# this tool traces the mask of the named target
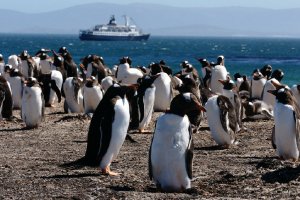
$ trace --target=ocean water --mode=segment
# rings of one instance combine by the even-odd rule
[[[167,37],[151,36],[148,41],[136,42],[132,41],[128,42],[120,42],[80,41],[77,35],[46,35],[4,34],[0,34],[0,52],[6,60],[9,55],[15,54],[19,54],[24,50],[28,50],[29,54],[34,55],[39,49],[44,48],[58,50],[61,46],[66,46],[71,53],[76,63],[80,63],[80,58],[90,54],[96,54],[102,56],[106,64],[111,67],[119,62],[119,59],[124,56],[128,56],[132,58],[133,62],[133,66],[147,66],[152,62],[158,62],[163,59],[172,68],[174,72],[180,70],[180,62],[187,60],[200,71],[200,65],[195,58],[206,58],[210,61],[215,61],[218,55],[225,55],[225,65],[227,69],[232,75],[237,72],[250,76],[253,70],[261,67],[266,64],[270,64],[275,69],[282,69],[285,74],[282,82],[289,85],[300,83],[300,39],[284,38],[247,38],[239,37],[227,38],[205,37]]]

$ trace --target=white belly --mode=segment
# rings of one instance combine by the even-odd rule
[[[83,105],[83,98],[82,91],[80,88],[78,92],[78,97],[76,100],[75,97],[72,81],[73,77],[68,77],[70,78],[67,78],[63,86],[64,87],[65,97],[68,107],[71,113],[83,113],[84,110]]]
[[[161,72],[159,77],[155,79],[154,84],[156,88],[155,96],[154,111],[165,111],[169,108],[171,100],[172,100],[171,81],[171,78],[166,74],[167,73]]]
[[[112,124],[112,130],[110,143],[106,153],[103,157],[101,161],[100,166],[103,170],[104,167],[109,166],[112,161],[112,160],[116,158],[121,148],[127,134],[127,128],[128,130],[130,116],[129,111],[129,105],[127,100],[125,99],[118,99],[116,103],[114,109],[115,113],[114,120]]]
[[[30,127],[34,127],[39,125],[42,119],[42,100],[41,96],[42,92],[40,88],[38,87],[24,87],[23,91],[22,104],[22,118],[26,125],[26,126]]]
[[[284,105],[280,103],[276,103],[275,106],[274,110],[275,128],[275,136],[276,140],[277,152],[278,156],[282,157],[285,159],[298,159],[299,155],[299,153],[296,142],[296,127],[293,114],[293,110],[292,106],[288,105]]]
[[[186,163],[186,152],[189,142],[189,121],[187,117],[188,116],[182,117],[172,114],[164,114],[158,118],[151,148],[151,156],[152,172],[153,178],[155,182],[160,184],[163,189],[181,190],[182,188],[186,189],[191,187],[191,181],[187,174]]]
[[[21,78],[19,77],[10,77],[9,76],[8,81],[10,84],[12,92],[13,104],[13,108],[15,108],[20,109],[22,105],[22,85]]]
[[[212,137],[218,145],[229,145],[233,143],[234,141],[226,131],[224,130],[220,120],[220,110],[218,105],[217,104],[217,100],[218,96],[214,96],[210,98],[209,98],[205,106],[206,110],[207,119]]]
[[[103,94],[101,90],[100,86],[95,86],[91,88],[84,86],[83,90],[84,106],[85,113],[93,113],[96,109],[98,105],[102,99],[103,98]]]
[[[139,129],[144,128],[150,123],[153,111],[153,109],[155,98],[155,92],[156,90],[155,85],[153,88],[149,88],[147,89],[143,98],[144,104],[144,117],[140,123],[139,125]]]

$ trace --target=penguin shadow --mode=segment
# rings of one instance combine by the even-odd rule
[[[14,132],[21,131],[32,130],[36,129],[36,127],[32,128],[33,127],[21,127],[19,128],[13,128],[1,129],[0,132]]]
[[[194,150],[198,150],[211,151],[215,151],[224,150],[229,149],[224,147],[224,146],[217,145],[213,145],[213,146],[198,147],[194,147]]]
[[[57,115],[66,114],[66,113],[62,111],[58,111],[56,112],[52,112],[47,115]]]
[[[176,193],[174,194],[179,193],[184,193],[189,195],[196,196],[201,195],[201,194],[197,189],[192,187],[193,188],[186,189],[181,192],[168,192],[163,190],[159,187],[154,186],[156,185],[150,185],[152,186],[147,186],[144,191],[144,192],[155,193]]]
[[[134,187],[121,185],[116,185],[118,186],[113,186],[107,187],[114,191],[119,192],[133,191],[137,191],[136,190]]]
[[[80,158],[74,161],[72,161],[59,165],[59,167],[66,169],[73,170],[80,169],[86,167],[96,167],[96,165],[91,165],[93,164],[88,163],[85,157],[81,157],[83,158]]]
[[[81,174],[63,174],[48,176],[43,176],[40,178],[45,179],[64,179],[77,178],[92,177],[97,177],[102,175],[99,173],[83,173]]]
[[[285,167],[278,169],[274,171],[268,172],[263,175],[262,175],[261,179],[267,183],[277,183],[275,182],[282,183],[288,183],[294,180],[298,179],[298,178],[300,175],[300,166],[294,168],[290,166],[285,166]]]
[[[90,120],[90,119],[87,115],[83,114],[79,114],[75,115],[70,115],[64,116],[59,119],[53,122],[55,123],[64,122],[62,121],[67,121],[82,120],[80,121]]]
[[[210,131],[210,130],[209,126],[203,126],[205,127],[200,127],[197,132],[200,131]]]

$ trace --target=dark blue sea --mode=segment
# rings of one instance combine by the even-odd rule
[[[57,50],[62,46],[66,46],[71,53],[76,63],[79,63],[81,58],[89,54],[96,54],[102,56],[108,67],[118,63],[119,59],[124,56],[128,56],[132,58],[133,62],[133,66],[147,66],[152,62],[157,62],[163,59],[168,65],[172,67],[174,72],[180,70],[180,62],[187,60],[195,66],[200,72],[200,66],[196,58],[206,58],[210,61],[216,61],[217,55],[224,55],[226,68],[233,75],[236,71],[249,76],[255,68],[260,68],[266,64],[270,64],[275,69],[283,69],[285,76],[282,82],[289,85],[300,83],[300,39],[284,38],[247,38],[241,37],[227,38],[205,37],[166,37],[152,36],[148,41],[138,42],[131,41],[129,42],[116,42],[80,41],[77,35],[34,35],[12,34],[0,34],[0,53],[6,58],[12,54],[19,54],[24,50],[28,50],[29,54],[34,55],[39,49],[44,48]]]

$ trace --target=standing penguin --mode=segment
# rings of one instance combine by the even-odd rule
[[[274,108],[274,113],[275,127],[273,130],[272,139],[272,143],[276,150],[277,154],[280,158],[285,160],[292,159],[293,161],[297,161],[299,157],[300,145],[300,140],[299,136],[300,132],[300,111],[295,99],[289,88],[283,87],[284,88],[279,88],[275,90],[269,90],[269,92],[276,96],[276,101]]]
[[[242,126],[243,109],[241,102],[240,96],[237,94],[236,90],[236,86],[234,82],[228,78],[226,79],[228,80],[219,80],[219,82],[223,84],[223,95],[227,97],[230,101],[233,106],[234,111],[235,110],[237,122],[237,131],[239,131]]]
[[[266,83],[266,79],[260,71],[259,69],[255,69],[252,74],[252,78],[250,82],[251,88],[250,94],[252,99],[257,99],[262,100],[262,96],[265,83]]]
[[[226,80],[228,75],[228,73],[226,68],[224,65],[224,56],[220,55],[222,56],[218,56],[217,61],[217,65],[213,66],[211,69],[211,82],[210,84],[211,90],[213,93],[222,94],[223,90],[223,85],[217,80]]]
[[[192,110],[205,110],[199,103],[197,98],[192,93],[186,93],[175,96],[171,103],[170,110],[164,114],[160,116],[157,120],[155,129],[149,153],[149,176],[152,181],[152,178],[158,187],[167,192],[179,192],[191,188],[192,170],[193,149],[192,132],[188,118],[186,113]]]
[[[173,97],[172,84],[170,76],[164,72],[160,72],[158,77],[155,79],[154,84],[156,88],[155,94],[154,111],[165,111],[169,108],[170,104],[171,101]]]
[[[0,119],[5,118],[10,119],[12,116],[13,101],[12,98],[11,90],[9,82],[0,74],[0,97],[1,101],[0,102]]]
[[[65,112],[68,112],[68,110],[72,113],[83,113],[84,110],[83,105],[83,98],[82,91],[83,81],[81,78],[75,77],[68,77],[65,81],[63,85],[64,92],[65,96],[65,102],[67,106],[67,109],[65,106]]]
[[[83,95],[84,107],[84,111],[86,114],[93,113],[96,109],[103,97],[103,91],[101,85],[99,84],[97,79],[93,76],[89,77],[91,78],[87,78],[85,84],[83,88]]]
[[[45,101],[45,106],[48,107],[52,107],[57,97],[59,104],[61,101],[61,90],[63,82],[63,78],[61,72],[60,72],[56,70],[52,70],[49,74],[42,74],[39,76],[39,80],[42,84],[42,89]]]
[[[234,108],[232,104],[229,99],[225,96],[221,95],[216,95],[210,98],[209,98],[205,106],[207,117],[208,122],[212,136],[212,137],[218,145],[222,146],[225,148],[229,148],[235,141],[235,134],[238,130],[236,113]]]
[[[138,79],[139,86],[137,92],[139,112],[139,127],[138,125],[139,132],[144,132],[145,127],[150,123],[152,116],[154,103],[155,101],[155,94],[156,88],[154,84],[153,83],[155,80],[159,75],[155,75],[157,76],[146,76],[139,80]]]
[[[22,107],[21,112],[22,118],[25,123],[27,128],[37,128],[41,122],[44,117],[44,107],[45,109],[44,99],[41,87],[36,79],[32,77],[31,77],[24,81],[25,85],[24,84],[22,99]]]
[[[12,93],[13,104],[13,108],[16,109],[21,109],[22,101],[22,100],[23,80],[23,76],[19,70],[17,69],[12,69],[8,66],[6,67],[5,68],[5,72],[8,76],[7,75],[7,80],[10,84]]]
[[[130,88],[129,86],[123,86],[115,84],[109,88],[95,111],[91,121],[88,134],[88,138],[87,147],[84,159],[86,164],[94,166],[100,166],[102,173],[112,175],[118,175],[117,173],[110,171],[110,165],[112,161],[116,158],[123,143],[127,134],[130,119],[129,108],[129,104],[126,95]]]

